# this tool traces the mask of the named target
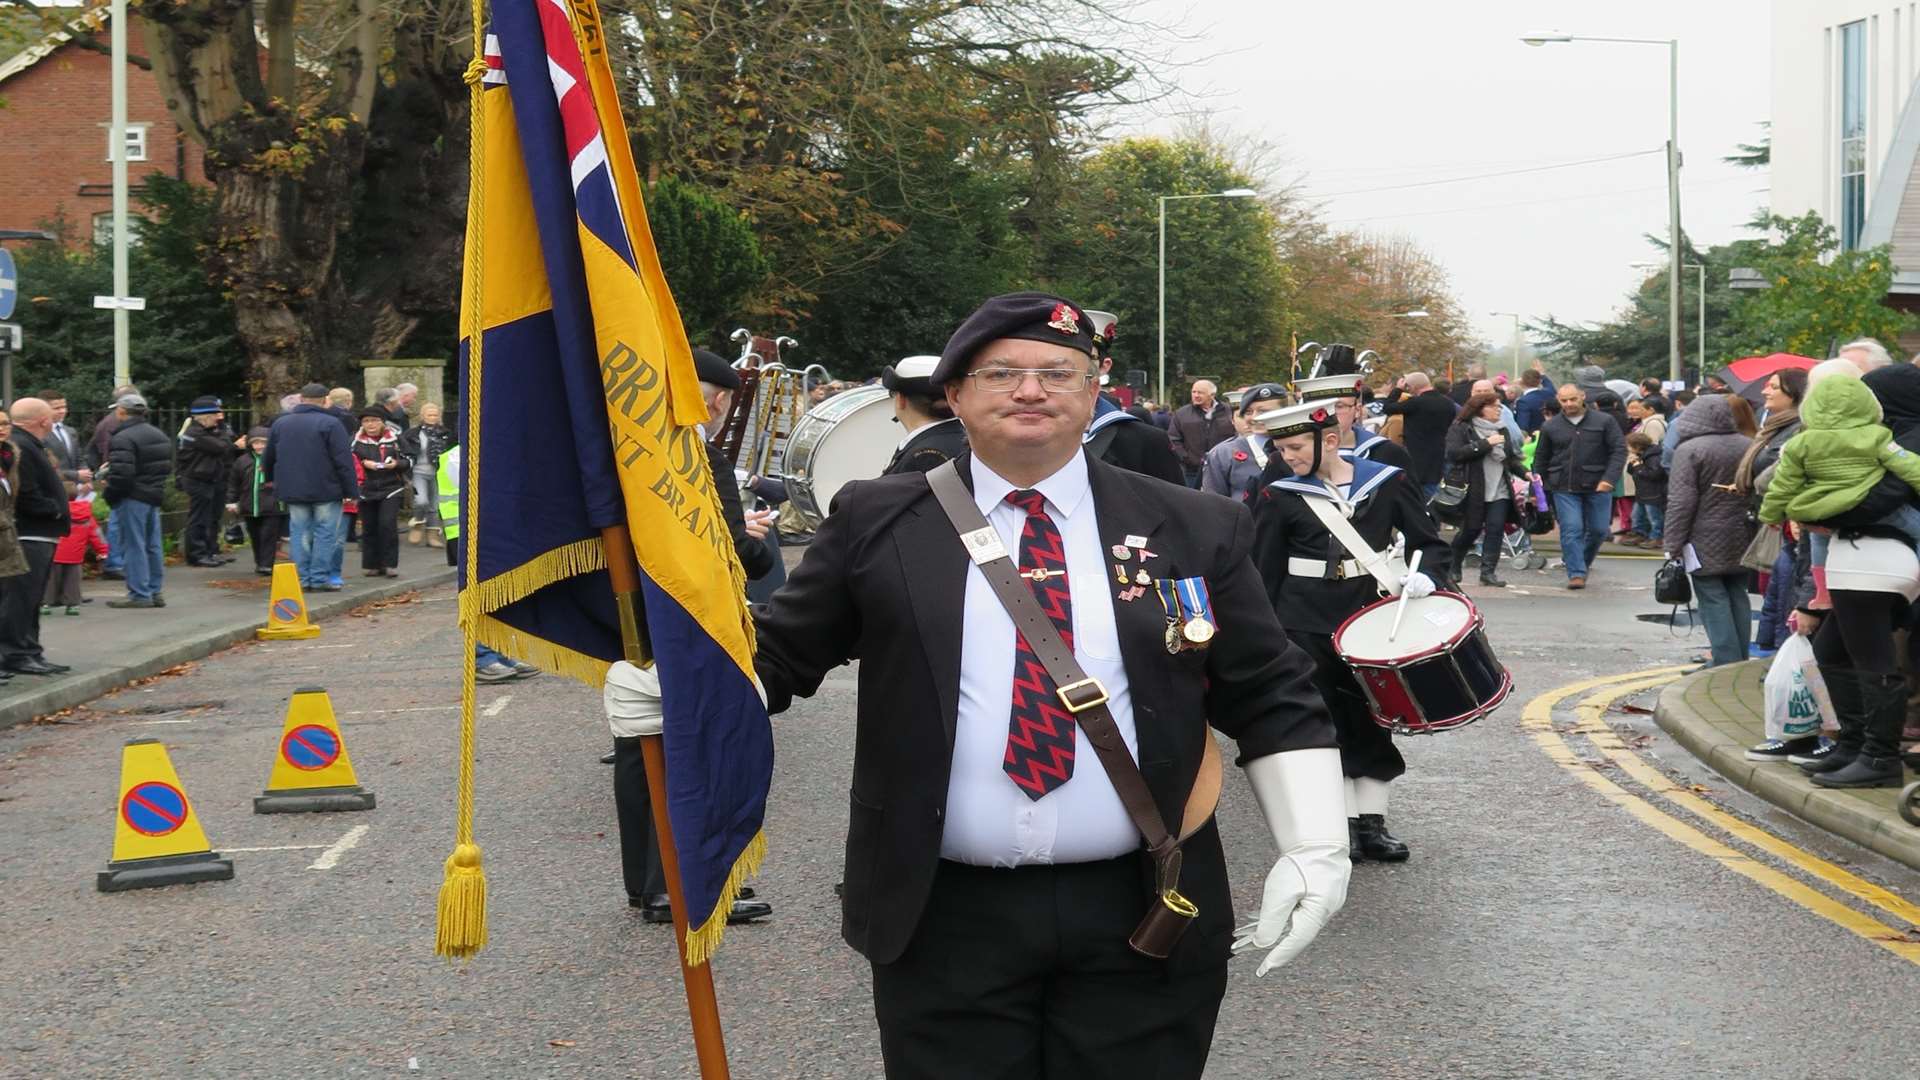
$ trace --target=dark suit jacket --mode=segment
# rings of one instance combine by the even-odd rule
[[[1456,416],[1458,408],[1446,395],[1430,389],[1411,397],[1404,397],[1402,391],[1396,389],[1382,407],[1386,416],[1399,415],[1404,417],[1403,442],[1413,463],[1412,476],[1422,484],[1438,483],[1444,467],[1444,444],[1446,431]]]
[[[963,425],[957,419],[926,425],[918,430],[894,453],[882,475],[892,475],[908,471],[924,473],[965,453],[967,448],[966,432]]]
[[[957,715],[967,555],[922,473],[910,473],[846,485],[786,586],[755,611],[758,647],[756,667],[774,713],[816,690],[827,672],[860,657],[857,726],[845,871],[843,938],[875,963],[892,963],[908,948],[930,894],[939,858]],[[1154,593],[1112,606],[1131,691],[1141,769],[1166,821],[1178,822],[1212,726],[1236,739],[1243,760],[1278,752],[1337,745],[1332,723],[1312,683],[1312,660],[1285,637],[1249,556],[1253,527],[1246,506],[1089,460],[1090,485],[1103,546],[1122,545],[1127,535],[1147,536],[1155,576],[1205,578],[1220,627],[1209,649],[1169,656],[1164,646],[1165,619]],[[1217,965],[1225,961],[1234,917],[1218,835],[1211,823],[1187,841],[1181,889],[1202,911],[1170,960],[1177,966]],[[1141,909],[1149,902],[1148,867],[1143,853]],[[969,456],[957,464],[970,483]]]
[[[1172,448],[1167,433],[1148,422],[1122,422],[1115,425],[1113,438],[1101,460],[1125,470],[1185,487],[1185,475],[1179,458]]]
[[[47,451],[55,458],[61,477],[65,480],[78,482],[78,472],[86,447],[78,435],[69,428],[65,430],[71,445],[62,442],[59,436],[62,429],[56,428],[44,441]]]
[[[722,512],[747,579],[751,581],[764,577],[773,570],[775,555],[765,542],[754,538],[746,532],[742,502],[733,466],[713,443],[707,442],[706,449],[715,487],[720,499]]]

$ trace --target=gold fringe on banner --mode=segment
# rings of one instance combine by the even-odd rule
[[[462,621],[482,617],[554,583],[583,574],[606,569],[604,546],[599,536],[567,544],[544,553],[506,572],[480,582],[460,593],[459,602]],[[521,657],[515,657],[533,662],[531,657]]]
[[[526,633],[494,618],[482,615],[475,627],[475,637],[499,652],[553,673],[577,680],[589,686],[598,688],[604,685],[608,662]]]
[[[757,874],[766,853],[766,837],[763,831],[757,833],[738,858],[712,911],[705,921],[696,928],[690,924],[686,940],[687,964],[697,966],[706,963],[720,946],[727,924],[727,917],[747,879]]]

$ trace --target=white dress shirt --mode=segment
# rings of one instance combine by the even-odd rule
[[[1039,800],[1032,800],[1003,770],[1010,720],[1016,635],[1012,620],[977,567],[969,563],[962,618],[962,649],[957,720],[941,850],[942,858],[974,865],[999,867],[1103,860],[1136,851],[1142,842],[1085,734],[1075,725],[1076,745],[1072,778]],[[1131,755],[1137,757],[1137,740],[1128,682],[1117,636],[1106,552],[1102,548],[1084,456],[1076,453],[1065,467],[1034,486],[1045,496],[1047,513],[1063,535],[1072,610],[1075,657],[1088,675],[1099,680],[1109,695],[1108,707]],[[1016,558],[1026,513],[1004,501],[1014,486],[974,457],[970,458],[975,502]]]

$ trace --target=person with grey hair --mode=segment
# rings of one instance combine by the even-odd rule
[[[160,608],[165,606],[161,509],[174,465],[174,441],[149,422],[147,401],[138,394],[121,396],[115,407],[120,420],[111,443],[104,496],[121,524],[127,597],[108,603],[115,608]]]
[[[1196,489],[1200,486],[1207,452],[1220,443],[1236,436],[1232,408],[1217,399],[1218,388],[1211,380],[1201,379],[1192,383],[1190,404],[1181,407],[1173,412],[1168,433],[1170,446],[1180,461],[1187,487]]]
[[[1850,342],[1840,348],[1836,357],[1852,362],[1863,374],[1891,364],[1893,359],[1888,350],[1876,340],[1871,338],[1861,338]]]
[[[16,482],[12,493],[14,525],[28,567],[25,573],[0,579],[0,652],[6,670],[17,674],[52,675],[69,671],[67,666],[47,662],[40,640],[41,607],[57,544],[72,528],[67,494],[56,463],[45,447],[53,426],[53,410],[43,398],[25,397],[11,403],[12,429],[9,438],[14,449]]]
[[[1435,388],[1431,376],[1424,372],[1414,371],[1397,380],[1382,406],[1383,415],[1403,417],[1403,443],[1413,462],[1412,474],[1426,498],[1431,499],[1438,487],[1445,464],[1445,443],[1447,430],[1454,423],[1458,409],[1449,397]]]

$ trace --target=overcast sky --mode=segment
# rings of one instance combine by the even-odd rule
[[[1664,157],[1657,152],[1602,163],[1443,184],[1429,182],[1663,148],[1668,128],[1667,50],[1664,46],[1576,43],[1529,47],[1517,40],[1524,33],[1551,29],[1577,35],[1679,39],[1683,227],[1698,245],[1751,236],[1739,227],[1766,201],[1766,174],[1720,163],[1739,143],[1756,141],[1769,114],[1769,4],[1756,0],[1478,0],[1444,3],[1399,0],[1147,0],[1148,14],[1183,27],[1194,40],[1173,47],[1191,66],[1175,75],[1190,104],[1211,114],[1219,129],[1276,143],[1331,221],[1345,227],[1407,233],[1446,266],[1456,294],[1485,340],[1505,345],[1512,320],[1490,316],[1496,310],[1585,321],[1607,318],[1644,273],[1630,265],[1661,258],[1641,237],[1667,231]],[[1140,128],[1167,133],[1179,123],[1165,108]]]

